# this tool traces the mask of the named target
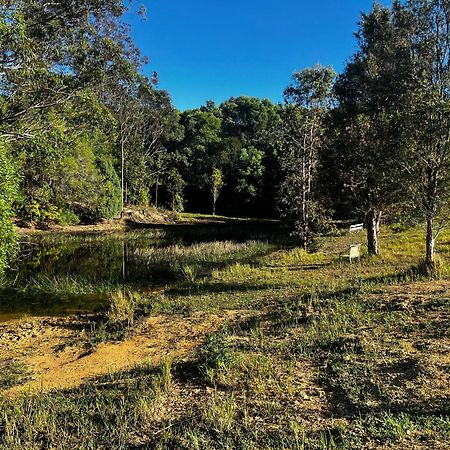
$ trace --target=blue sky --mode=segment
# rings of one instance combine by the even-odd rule
[[[232,96],[247,95],[281,101],[283,88],[288,84],[294,71],[319,63],[332,66],[339,72],[355,48],[354,36],[361,11],[369,11],[372,5],[372,0],[171,0],[145,0],[148,11],[148,20],[131,19],[135,41],[144,54],[151,60],[145,72],[155,71],[159,74],[160,88],[169,90],[176,107],[182,110],[198,107],[211,99],[219,103]],[[386,0],[380,3],[390,3]]]

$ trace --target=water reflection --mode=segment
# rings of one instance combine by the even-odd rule
[[[196,273],[207,276],[213,270],[235,262],[249,261],[263,253],[283,235],[276,224],[253,224],[249,223],[200,226],[169,226],[109,234],[89,234],[47,233],[33,237],[29,242],[22,243],[20,255],[16,263],[6,274],[0,286],[0,320],[27,315],[64,315],[79,312],[92,312],[107,305],[108,291],[124,285],[145,289],[169,284],[180,278],[186,266],[194,266]]]
[[[0,321],[25,315],[64,315],[79,312],[91,312],[105,306],[107,299],[106,291],[115,285],[119,286],[125,283],[138,283],[142,285],[155,285],[161,282],[161,271],[156,275],[142,259],[142,250],[151,246],[164,245],[164,241],[156,230],[148,231],[102,235],[86,235],[54,234],[34,237],[31,241],[22,243],[19,257],[10,270],[6,273],[0,289]],[[165,274],[170,278],[170,273]]]

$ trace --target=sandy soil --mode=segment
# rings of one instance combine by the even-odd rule
[[[141,363],[148,362],[156,364],[166,357],[178,360],[188,355],[199,345],[206,334],[218,329],[223,322],[238,319],[238,312],[230,311],[220,315],[198,313],[188,317],[171,317],[165,316],[149,317],[140,325],[136,335],[122,342],[102,343],[93,350],[88,351],[82,346],[83,324],[79,318],[44,318],[13,321],[0,325],[0,361],[12,360],[25,364],[32,373],[31,380],[21,385],[14,387],[2,393],[7,396],[26,391],[46,391],[77,386],[90,378],[129,368]]]

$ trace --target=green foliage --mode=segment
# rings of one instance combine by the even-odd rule
[[[206,341],[199,352],[199,366],[202,374],[207,377],[210,370],[224,369],[232,364],[235,359],[235,355],[230,346],[227,340],[227,334],[223,329],[221,332],[209,334],[207,337]]]
[[[16,170],[12,162],[11,157],[6,147],[0,140],[0,273],[4,270],[16,249],[16,238],[11,220],[14,213],[13,205],[18,196],[18,178]]]
[[[392,208],[398,210],[407,198],[407,183],[398,183],[399,178],[406,181],[404,150],[399,134],[404,118],[400,113],[400,109],[409,71],[407,67],[408,53],[408,42],[405,30],[398,26],[401,21],[401,13],[396,9],[391,9],[375,5],[371,12],[363,15],[357,36],[359,48],[337,80],[335,90],[338,101],[338,106],[333,113],[329,127],[329,151],[325,158],[325,170],[329,170],[334,180],[330,180],[329,188],[340,193],[334,202],[343,201],[354,210],[354,215],[363,218],[372,210],[387,212]]]
[[[171,201],[171,211],[182,212],[184,209],[184,202],[183,193],[186,183],[178,169],[174,168],[171,168],[166,175],[164,184],[170,197]]]
[[[236,98],[232,98],[217,106],[211,101],[197,110],[187,111],[181,115],[181,123],[185,130],[184,138],[175,148],[179,156],[174,162],[186,185],[183,191],[188,207],[206,211],[210,198],[211,174],[214,168],[220,169],[226,182],[221,192],[221,209],[233,214],[261,214],[262,210],[274,210],[274,200],[278,176],[278,162],[274,143],[277,127],[280,123],[280,107],[266,100],[243,96]]]
[[[215,215],[216,211],[216,203],[218,198],[220,194],[220,192],[224,184],[223,175],[221,170],[217,168],[213,168],[211,179],[211,191],[213,198],[213,215]]]
[[[14,2],[6,1],[0,2],[0,48],[2,49],[0,91],[0,134],[9,139],[20,137],[29,138],[41,133],[43,125],[40,120],[40,112],[65,102],[75,93],[94,83],[98,84],[108,77],[119,76],[121,80],[129,80],[136,76],[136,69],[140,66],[141,59],[129,36],[127,28],[122,25],[121,16],[127,10],[122,1],[116,0],[81,2],[75,3],[60,1],[49,4],[32,0],[19,0]]]
[[[80,219],[93,221],[102,218],[112,218],[120,213],[120,184],[113,163],[111,136],[106,134],[108,123],[100,124],[96,115],[100,113],[97,105],[85,97],[75,100],[64,107],[51,110],[42,117],[49,129],[48,134],[12,144],[12,148],[21,167],[22,176],[22,188],[25,195],[25,200],[22,206],[22,214],[27,220],[36,222],[75,223]],[[91,108],[91,113],[78,111],[77,107]],[[80,115],[84,115],[82,125],[73,128],[80,119]]]
[[[118,216],[121,208],[121,193],[119,177],[114,169],[113,160],[110,154],[108,154],[108,147],[105,152],[97,157],[98,173],[98,178],[100,179],[102,191],[99,196],[95,211],[96,218],[105,218],[110,219]]]
[[[280,187],[280,206],[285,216],[293,220],[295,224],[294,233],[299,236],[305,248],[310,246],[315,233],[324,231],[327,223],[327,210],[321,197],[319,170],[321,161],[325,148],[326,121],[332,102],[332,89],[335,72],[329,67],[317,66],[294,74],[292,83],[286,88],[284,93],[287,104],[282,113],[283,121],[281,132],[281,142],[280,159],[283,178]]]

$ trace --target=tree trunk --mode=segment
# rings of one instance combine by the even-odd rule
[[[378,234],[379,222],[381,215],[376,210],[372,209],[367,213],[367,230],[368,252],[369,255],[379,255],[378,238]]]
[[[377,211],[376,216],[376,232],[379,233],[381,224],[382,211]]]
[[[309,224],[308,197],[308,187],[309,177],[307,177],[306,161],[306,157],[303,155],[302,162],[302,220],[303,248],[307,251],[308,245]]]
[[[433,217],[428,217],[427,220],[426,244],[426,258],[425,262],[428,268],[432,270],[434,269],[435,259],[435,240],[433,222]]]
[[[121,213],[120,217],[123,218],[124,212],[124,181],[125,179],[124,175],[125,157],[125,143],[123,137],[121,139]]]
[[[158,208],[158,196],[159,180],[157,177],[155,188],[155,207]]]

